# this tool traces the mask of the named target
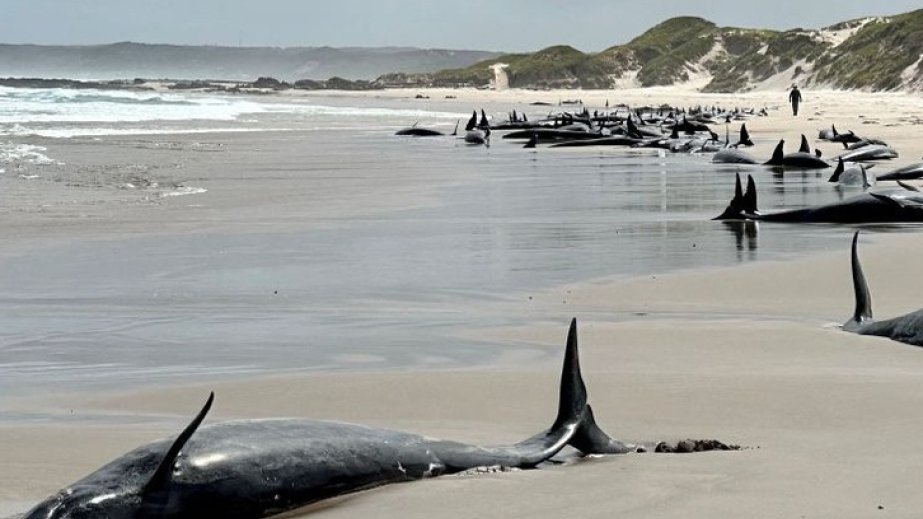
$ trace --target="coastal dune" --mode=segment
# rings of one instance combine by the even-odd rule
[[[143,442],[177,434],[213,389],[218,397],[208,421],[286,416],[349,421],[483,444],[516,442],[548,426],[556,409],[558,379],[567,321],[578,318],[583,369],[597,421],[610,435],[628,442],[674,441],[689,438],[713,438],[742,447],[739,451],[690,454],[636,454],[579,459],[537,470],[457,475],[376,489],[293,514],[327,518],[369,516],[406,518],[520,515],[537,518],[578,517],[712,518],[731,517],[918,517],[923,505],[923,456],[918,452],[923,424],[923,349],[888,340],[845,333],[837,327],[851,315],[853,305],[848,239],[841,246],[807,257],[635,277],[601,278],[481,303],[479,311],[493,315],[522,315],[529,325],[468,329],[458,337],[528,347],[527,354],[501,356],[496,364],[480,368],[302,374],[226,379],[207,383],[104,392],[35,394],[5,398],[4,411],[12,418],[0,421],[0,517],[15,514]],[[746,122],[759,145],[751,154],[766,158],[778,138],[785,138],[793,152],[800,132],[812,138],[830,123],[888,141],[903,154],[894,166],[918,161],[923,150],[918,126],[908,120],[923,107],[917,96],[805,91],[804,117],[793,119],[784,104],[785,92],[719,95],[660,88],[619,92],[580,92],[579,97],[600,107],[606,102],[769,106],[772,116]],[[889,317],[920,308],[923,282],[914,276],[923,247],[918,233],[880,233],[871,228],[860,237],[860,251],[878,317]],[[432,99],[457,94],[459,106],[482,101],[494,106],[575,96],[574,92],[496,92],[432,90]],[[195,225],[188,208],[177,205],[159,215],[171,233],[187,231]],[[216,197],[209,210],[214,222],[233,212],[239,195],[225,195],[205,181]],[[39,411],[69,415],[58,423],[19,422],[14,414]],[[113,232],[111,221],[79,233]],[[372,95],[407,96],[407,92],[391,91]],[[827,156],[839,145],[821,144]],[[732,195],[733,175],[728,175],[728,199]],[[381,201],[384,211],[399,205]]]

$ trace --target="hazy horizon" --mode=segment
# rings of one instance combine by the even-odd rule
[[[699,16],[720,25],[783,30],[797,28],[816,29],[853,18],[899,14],[920,8],[919,0],[884,0],[874,4],[866,2],[813,3],[796,0],[779,0],[770,4],[742,4],[741,0],[713,0],[707,3],[694,4],[669,0],[639,5],[621,1],[587,0],[580,2],[510,0],[503,2],[480,0],[447,3],[418,0],[395,0],[385,4],[363,0],[341,0],[333,4],[319,4],[288,0],[268,0],[257,4],[236,0],[202,0],[192,3],[175,0],[162,0],[155,2],[100,0],[90,3],[61,0],[0,0],[5,15],[0,21],[1,43],[47,45],[97,45],[131,41],[150,44],[264,47],[405,47],[519,52],[536,50],[552,45],[567,44],[589,53],[626,42],[659,22],[675,16]]]

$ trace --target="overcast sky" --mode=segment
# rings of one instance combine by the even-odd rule
[[[922,7],[920,0],[840,0],[836,1],[774,0],[755,2],[751,0],[337,0],[322,1],[306,0],[0,0],[0,43],[91,44],[130,41],[156,43],[267,46],[408,46],[436,48],[530,51],[556,44],[568,44],[584,51],[596,51],[626,41],[667,18],[680,15],[699,15],[720,25],[780,29],[821,27],[861,16],[897,14]]]

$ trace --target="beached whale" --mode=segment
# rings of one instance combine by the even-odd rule
[[[843,161],[857,162],[873,160],[886,160],[899,157],[897,151],[886,145],[874,144],[870,144],[843,153],[835,158],[842,158]]]
[[[733,146],[753,146],[754,144],[751,139],[750,135],[746,127],[745,122],[741,126],[739,133],[739,141]]]
[[[774,150],[772,157],[764,163],[766,165],[785,168],[810,169],[818,169],[830,167],[830,164],[814,154],[804,151],[786,154],[783,153],[784,139],[779,141]],[[802,135],[804,144],[806,141]]]
[[[847,167],[841,157],[836,167],[828,182],[851,186],[859,186],[867,189],[876,183],[876,177],[867,171],[875,164],[868,165],[857,163],[852,163]]]
[[[513,140],[520,139],[530,139],[534,136],[541,142],[560,140],[587,139],[597,138],[601,136],[600,134],[592,133],[585,130],[570,130],[550,128],[533,128],[535,129],[513,131],[503,135],[503,139],[509,139]]]
[[[905,166],[891,171],[878,177],[878,179],[882,181],[891,180],[910,180],[923,178],[923,163],[917,163]]]
[[[211,517],[226,519],[255,519],[283,513],[322,500],[392,483],[409,481],[483,467],[533,468],[549,459],[568,445],[585,454],[622,454],[637,448],[613,439],[596,426],[579,366],[576,319],[572,321],[567,335],[556,419],[548,429],[514,445],[487,447],[434,439],[409,433],[343,423],[300,419],[269,419],[226,422],[200,427],[213,402],[213,394],[189,426],[174,440],[159,441],[136,448],[42,502],[26,514],[23,519],[155,518],[196,519]],[[681,451],[726,449],[730,447],[713,440],[677,443]],[[674,447],[657,445],[654,451],[675,451]]]
[[[410,127],[401,129],[396,132],[395,135],[400,136],[412,136],[416,137],[437,136],[442,136],[446,135],[442,131],[431,128],[417,126],[416,122]],[[457,122],[451,135],[457,135],[457,131],[459,123]]]
[[[758,164],[759,162],[745,151],[732,147],[719,150],[712,158],[712,163],[744,164]]]
[[[893,222],[923,222],[923,193],[906,190],[874,193],[869,192],[840,201],[824,205],[766,214],[759,213],[757,206],[757,194],[754,179],[749,175],[746,192],[742,190],[740,175],[736,174],[735,193],[728,206],[722,214],[713,219],[718,220],[749,220],[810,223],[870,223]]]
[[[643,142],[642,139],[619,135],[610,136],[587,139],[570,140],[556,143],[551,145],[552,148],[561,147],[577,147],[600,146],[634,146]]]
[[[887,337],[894,340],[918,346],[923,346],[923,309],[890,319],[879,321],[874,321],[872,311],[870,294],[857,253],[858,232],[853,235],[851,254],[852,274],[856,305],[853,316],[843,325],[843,330],[863,335],[871,335]]]

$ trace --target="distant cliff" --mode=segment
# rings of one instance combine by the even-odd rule
[[[105,80],[109,79],[152,78],[248,80],[263,76],[269,76],[289,81],[338,77],[350,79],[373,79],[387,72],[417,73],[469,66],[473,63],[495,57],[498,53],[481,51],[402,48],[357,48],[306,47],[294,48],[193,46],[144,44],[126,42],[106,45],[76,46],[0,45],[0,72],[2,76],[87,79]]]
[[[839,23],[820,30],[796,29],[785,31],[721,27],[701,18],[691,17],[674,18],[657,25],[626,44],[614,46],[597,53],[583,53],[569,46],[555,46],[529,54],[511,54],[494,57],[469,66],[422,74],[387,74],[378,79],[380,83],[396,86],[484,86],[495,79],[495,70],[500,64],[509,86],[524,88],[609,88],[681,85],[707,92],[735,92],[771,88],[784,88],[795,82],[805,86],[847,89],[923,91],[923,13],[922,9],[896,16],[858,19]]]

